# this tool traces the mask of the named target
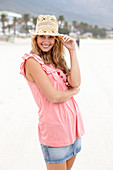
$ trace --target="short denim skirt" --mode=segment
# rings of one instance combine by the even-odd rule
[[[67,146],[61,147],[56,147],[46,146],[40,143],[40,144],[44,158],[44,159],[46,163],[57,164],[61,163],[69,159],[75,155],[79,152],[80,152],[81,148],[81,138],[77,138],[73,144]]]

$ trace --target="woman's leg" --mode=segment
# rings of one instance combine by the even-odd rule
[[[66,161],[67,169],[67,170],[71,170],[72,167],[76,157],[76,155],[75,155]]]
[[[46,163],[47,170],[67,170],[66,160],[65,162],[57,164],[54,164]]]

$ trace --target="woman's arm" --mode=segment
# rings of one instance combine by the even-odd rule
[[[68,79],[68,83],[73,87],[79,87],[81,83],[81,78],[79,66],[76,53],[76,50],[71,50],[69,51],[70,55],[70,57],[71,63],[70,61],[71,65],[71,69],[70,73],[67,78]]]
[[[70,73],[67,78],[68,80],[68,84],[69,82],[70,86],[75,87],[79,87],[81,82],[81,78],[79,66],[76,53],[75,44],[75,40],[72,38],[66,35],[67,36],[64,36],[61,40],[66,48],[69,50],[70,57],[71,63],[70,61],[71,65],[71,69]]]
[[[70,98],[74,95],[78,93],[80,89],[78,88],[72,88],[68,90],[58,90],[54,88],[51,82],[46,74],[39,63],[34,59],[32,58],[30,58],[26,60],[25,67],[27,72],[29,72],[29,73],[32,77],[35,82],[39,88],[48,100],[54,103],[64,102]]]

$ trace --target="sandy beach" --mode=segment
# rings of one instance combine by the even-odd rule
[[[15,39],[14,42],[0,42],[0,49],[1,53],[0,58],[0,75],[1,79],[0,88],[0,170],[46,170],[46,166],[43,157],[38,137],[38,109],[36,105],[30,90],[26,81],[24,77],[19,74],[20,70],[20,64],[23,60],[22,59],[23,54],[30,51],[31,47],[30,43],[30,39]],[[80,92],[74,97],[78,104],[79,105],[84,123],[85,130],[85,134],[82,138],[82,151],[78,155],[74,164],[72,170],[112,170],[113,168],[113,122],[113,53],[113,40],[103,40],[87,39],[80,41],[80,50],[76,46],[81,73],[81,80]],[[70,66],[70,59],[67,51],[66,61]]]

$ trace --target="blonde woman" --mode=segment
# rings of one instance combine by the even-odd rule
[[[33,34],[32,39],[32,49],[30,53],[25,53],[23,57],[23,61],[20,67],[21,71],[20,72],[26,79],[29,86],[32,92],[34,98],[39,109],[38,114],[39,115],[38,132],[40,144],[46,165],[48,170],[70,170],[73,164],[77,154],[81,149],[81,137],[84,133],[84,129],[82,120],[79,108],[73,96],[79,92],[79,87],[81,82],[80,71],[77,59],[74,39],[66,35],[58,34],[58,24],[57,20],[55,16],[45,15],[39,15],[36,26],[36,31],[31,30],[29,32]],[[66,63],[64,56],[64,45],[69,51],[71,64],[71,68],[69,69]]]

